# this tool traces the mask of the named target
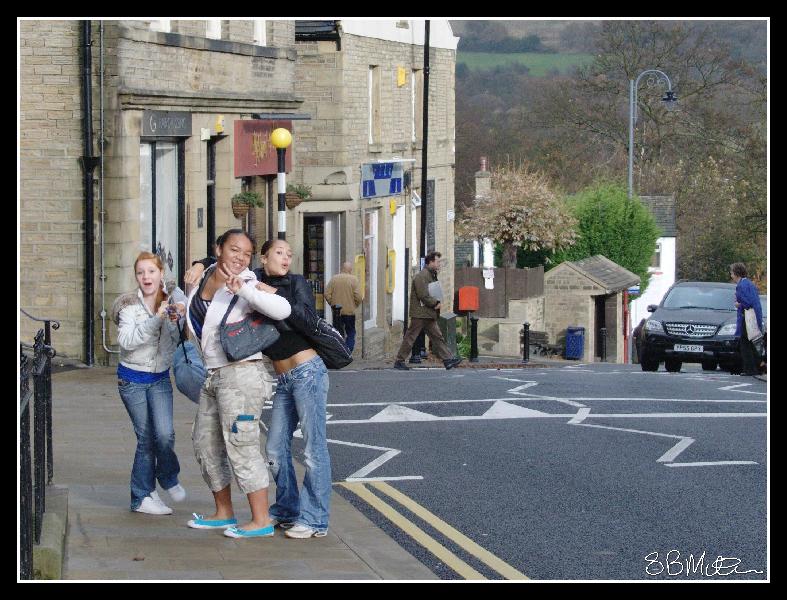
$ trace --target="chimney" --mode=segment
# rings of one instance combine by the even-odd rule
[[[479,201],[483,199],[487,199],[491,197],[491,174],[488,170],[488,161],[486,156],[482,156],[480,159],[480,170],[475,175],[475,202]]]

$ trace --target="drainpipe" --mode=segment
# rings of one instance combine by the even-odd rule
[[[82,99],[84,152],[81,158],[84,180],[85,202],[84,224],[85,228],[84,303],[85,336],[84,345],[85,362],[89,367],[94,365],[94,325],[93,316],[95,291],[94,286],[94,170],[97,164],[97,160],[93,153],[92,104],[92,63],[91,22],[87,20],[81,22],[82,34]]]
[[[422,160],[421,175],[421,217],[420,240],[421,257],[424,258],[428,251],[426,245],[427,219],[428,210],[427,177],[428,135],[428,114],[429,92],[430,56],[430,20],[425,20],[425,31],[424,47],[423,106]]]
[[[119,350],[110,349],[107,345],[107,318],[105,291],[106,274],[105,269],[105,219],[106,215],[104,197],[104,144],[105,136],[104,113],[104,25],[102,20],[99,28],[100,36],[100,136],[99,148],[100,164],[99,198],[100,206],[99,216],[100,258],[101,304],[102,338],[102,344],[104,351],[108,354],[120,354]]]

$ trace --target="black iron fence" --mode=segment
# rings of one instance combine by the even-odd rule
[[[39,330],[35,336],[33,344],[20,344],[20,537],[20,579],[33,579],[33,545],[39,543],[46,503],[46,486],[52,483],[53,475],[51,359],[56,355],[51,345],[51,329],[57,330],[60,326],[57,321],[36,318],[21,310],[25,316],[44,324],[44,329]]]

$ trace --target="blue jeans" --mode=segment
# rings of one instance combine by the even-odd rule
[[[180,467],[174,450],[175,438],[173,423],[173,394],[170,380],[168,377],[151,384],[140,384],[118,379],[118,387],[121,398],[131,419],[137,439],[137,445],[131,475],[131,510],[138,508],[144,498],[155,491],[157,479],[162,488],[168,489],[177,484]]]
[[[294,522],[308,526],[320,532],[327,531],[332,483],[331,468],[326,436],[326,406],[329,383],[327,370],[321,358],[316,357],[278,376],[276,393],[273,400],[272,416],[266,447],[266,452],[276,485],[276,502],[270,509],[270,516],[281,522]],[[306,469],[301,494],[299,492],[292,460],[291,445],[293,434],[299,422],[305,444],[305,461]]]
[[[343,324],[345,332],[345,338],[346,344],[351,353],[354,348],[356,336],[355,315],[341,315],[341,320]]]

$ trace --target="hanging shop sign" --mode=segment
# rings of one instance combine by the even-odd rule
[[[236,120],[234,124],[234,177],[241,177],[259,175],[276,175],[278,171],[277,152],[270,140],[271,132],[278,128],[285,128],[292,133],[292,121],[286,120],[270,120],[254,119],[252,120]],[[285,172],[291,172],[293,144],[285,150]]]

